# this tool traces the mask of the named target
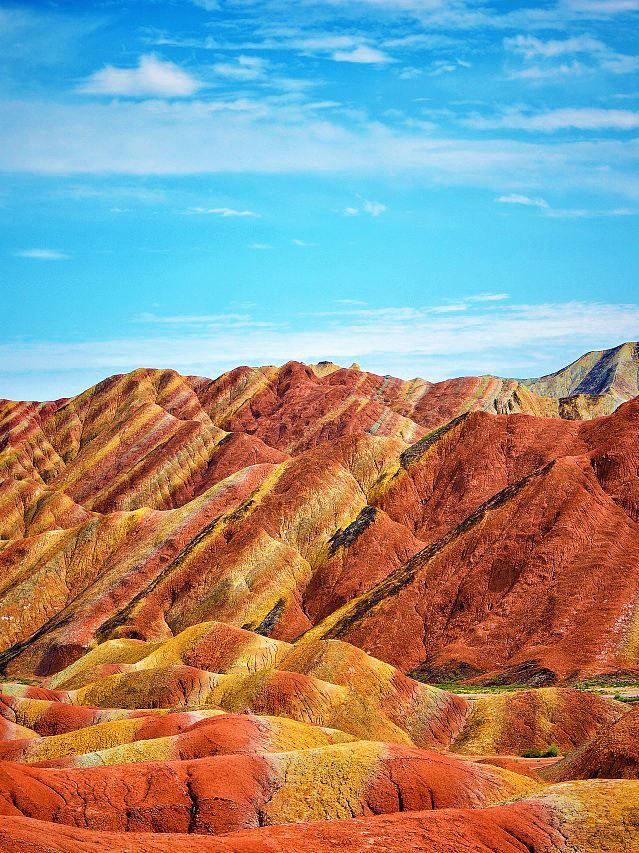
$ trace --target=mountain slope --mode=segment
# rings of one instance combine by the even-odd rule
[[[396,664],[435,679],[456,674],[550,681],[636,667],[639,644],[636,561],[639,485],[636,434],[637,402],[628,403],[610,416],[587,422],[537,416],[557,409],[557,400],[535,395],[510,381],[468,377],[435,385],[419,380],[408,382],[330,365],[318,369],[292,362],[281,368],[239,368],[214,381],[148,369],[110,378],[75,398],[46,404],[5,403],[2,407],[0,450],[0,665],[15,676],[49,675],[69,664],[98,642],[116,638],[162,641],[192,626],[215,619],[289,641],[311,629],[318,636],[341,636]],[[578,590],[591,590],[576,609],[570,602]],[[495,413],[523,407],[539,415]],[[597,605],[598,588],[608,590],[605,606]]]
[[[639,342],[628,342],[607,350],[590,352],[582,356],[566,367],[552,374],[536,379],[521,380],[521,384],[540,395],[557,398],[584,395],[605,397],[613,407],[639,394]]]
[[[575,780],[575,776],[636,776],[635,714],[615,698],[562,686],[587,677],[637,679],[639,672],[639,398],[616,405],[633,387],[614,378],[597,394],[541,395],[515,380],[471,376],[438,383],[398,380],[328,363],[310,366],[292,362],[282,367],[239,368],[214,380],[146,369],[106,380],[74,398],[44,404],[0,402],[0,848],[32,851],[351,850],[531,851],[630,850],[639,845],[635,779]],[[459,680],[512,686],[462,696],[425,681]],[[525,758],[532,750],[552,757]]]

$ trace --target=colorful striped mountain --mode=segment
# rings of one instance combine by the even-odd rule
[[[147,368],[112,377],[75,397],[45,403],[0,401],[0,849],[10,851],[299,851],[349,850],[614,851],[639,849],[639,791],[635,713],[629,710],[639,666],[639,344],[589,354],[551,376],[528,380],[468,377],[436,383],[380,376],[327,362],[234,370],[214,380]]]

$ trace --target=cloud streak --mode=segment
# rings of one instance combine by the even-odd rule
[[[71,256],[63,252],[56,250],[44,248],[32,248],[30,249],[26,249],[15,252],[15,257],[45,261],[55,261],[68,260]]]
[[[605,346],[635,337],[639,322],[639,306],[605,303],[504,304],[506,294],[486,294],[466,299],[468,311],[441,311],[442,306],[421,308],[397,307],[370,309],[352,302],[326,316],[311,317],[305,328],[276,327],[247,315],[143,316],[141,321],[170,330],[167,334],[71,343],[38,342],[0,345],[0,374],[49,370],[72,371],[79,366],[103,373],[131,369],[143,364],[189,372],[196,369],[211,373],[249,362],[253,364],[281,363],[291,359],[314,361],[325,358],[391,365],[403,376],[421,374],[433,379],[432,367],[436,359],[442,360],[447,375],[459,375],[461,364],[475,363],[478,370],[489,361],[505,363],[513,352],[552,353],[560,347]],[[536,368],[531,355],[528,369],[533,376]],[[250,348],[247,348],[247,329],[251,330]]]
[[[345,62],[359,64],[386,64],[394,61],[389,55],[380,50],[365,45],[361,45],[351,50],[346,51],[342,50],[335,51],[332,55],[333,60],[337,62]]]
[[[495,201],[501,204],[510,204],[536,207],[544,209],[549,208],[549,204],[545,199],[538,197],[532,197],[520,194],[513,193],[513,194],[499,196]]]
[[[225,207],[214,208],[192,207],[182,212],[186,215],[215,215],[224,218],[258,218],[262,215],[252,210],[241,210]]]
[[[64,174],[188,175],[208,173],[356,173],[405,172],[420,175],[425,181],[446,185],[521,187],[572,187],[639,196],[639,180],[636,175],[639,142],[614,139],[553,143],[527,142],[499,137],[471,139],[432,134],[419,128],[394,128],[379,122],[362,121],[347,126],[313,113],[290,108],[290,104],[241,102],[233,105],[204,101],[119,101],[81,105],[62,105],[31,101],[0,103],[0,167],[1,171]],[[466,123],[484,128],[541,127],[547,132],[566,126],[639,125],[639,113],[626,110],[559,110],[544,114],[512,113],[488,119],[470,116]],[[83,127],[80,140],[76,128]]]
[[[605,130],[630,131],[639,128],[639,111],[584,107],[586,108],[561,108],[538,113],[527,113],[516,109],[495,117],[474,117],[464,120],[465,124],[480,129],[490,129],[503,128],[533,132],[550,133],[571,129],[594,131]]]

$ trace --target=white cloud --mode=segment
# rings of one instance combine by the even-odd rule
[[[615,74],[629,74],[639,69],[639,57],[618,53],[610,48],[600,40],[584,35],[561,39],[543,40],[533,35],[520,35],[504,39],[504,45],[506,49],[528,61],[540,59],[542,64],[533,65],[511,72],[511,78],[538,80],[555,77],[580,75],[589,72],[602,70]],[[569,56],[579,56],[582,58],[558,62],[554,61]]]
[[[315,244],[299,239],[292,239],[291,241],[292,245],[296,245],[295,246],[304,248],[309,247],[313,247]]]
[[[492,292],[487,292],[465,297],[464,298],[466,302],[472,302],[485,303],[498,302],[510,299],[510,295],[504,292],[490,293]]]
[[[214,208],[192,207],[182,212],[186,215],[216,215],[225,218],[229,217],[252,218],[260,218],[260,214],[251,210],[239,210],[226,207]]]
[[[93,94],[130,97],[158,97],[163,98],[190,97],[203,87],[202,83],[174,63],[162,60],[151,54],[140,56],[138,66],[134,68],[119,68],[109,65],[91,75],[79,86],[79,90],[88,94]]]
[[[219,75],[237,81],[249,81],[259,79],[263,77],[268,67],[268,62],[261,57],[240,55],[237,60],[231,63],[217,63],[213,65],[214,72]]]
[[[549,208],[545,213],[546,217],[558,219],[581,219],[599,217],[620,217],[633,216],[637,215],[639,211],[629,208],[597,209],[575,208]]]
[[[16,257],[48,261],[57,261],[70,259],[70,255],[57,250],[41,248],[33,248],[17,251],[15,254]]]
[[[512,204],[537,207],[546,209],[550,206],[545,199],[538,197],[531,197],[520,194],[510,194],[501,196],[495,199],[497,203],[506,204]]]
[[[269,321],[256,320],[245,314],[231,313],[204,315],[160,315],[153,313],[143,313],[134,319],[140,323],[164,326],[187,327],[204,327],[208,329],[220,327],[225,329],[234,328],[276,328],[282,324]]]
[[[376,218],[387,210],[387,206],[380,202],[374,201],[364,200],[362,207],[363,211]]]
[[[639,111],[616,109],[592,108],[561,108],[540,113],[527,113],[514,109],[496,117],[484,117],[476,116],[464,119],[463,123],[479,129],[502,128],[548,133],[568,129],[591,130],[631,130],[639,128]]]
[[[545,66],[534,65],[518,70],[511,71],[509,75],[510,79],[519,79],[537,81],[548,79],[582,75],[588,70],[588,66],[576,60],[567,63],[553,64]]]
[[[207,11],[217,11],[221,9],[220,5],[219,0],[190,0],[194,5]]]
[[[249,248],[254,250],[263,251],[273,249],[272,245],[264,243],[257,242],[250,244]]]
[[[520,375],[540,375],[536,366],[522,359],[522,351],[531,361],[535,352],[547,357],[561,347],[569,349],[576,356],[586,349],[602,348],[635,338],[639,322],[638,304],[591,303],[503,304],[498,300],[492,305],[487,303],[478,310],[436,312],[437,305],[419,309],[399,306],[377,309],[345,305],[344,312],[331,314],[323,324],[317,315],[309,328],[253,326],[247,340],[247,324],[259,323],[261,319],[243,315],[231,320],[221,315],[148,319],[159,328],[157,334],[71,343],[44,341],[0,345],[0,394],[5,375],[48,372],[54,364],[56,372],[67,375],[68,384],[57,393],[67,394],[77,367],[95,372],[95,378],[140,366],[173,367],[181,372],[214,375],[239,364],[274,364],[296,359],[311,362],[326,359],[342,362],[357,361],[369,369],[378,364],[382,372],[392,372],[402,376],[421,375],[431,379],[468,372],[483,373],[515,357],[521,366]],[[42,384],[41,374],[34,379]],[[563,363],[555,361],[554,370]]]
[[[594,209],[580,208],[553,208],[545,199],[538,197],[533,197],[514,193],[495,198],[496,203],[521,205],[540,208],[546,217],[557,219],[580,219],[598,217],[637,216],[638,211],[631,208]]]
[[[343,209],[343,214],[350,217],[357,216],[361,213],[365,213],[373,217],[378,217],[387,210],[387,206],[381,202],[368,200],[363,200],[360,207],[352,207],[350,206]]]
[[[389,55],[375,48],[363,45],[361,45],[351,50],[337,50],[332,55],[333,60],[340,62],[344,62],[362,64],[386,64],[394,61]]]
[[[267,99],[228,105],[226,101],[123,101],[59,104],[42,101],[6,101],[0,104],[0,171],[40,174],[188,175],[250,172],[258,174],[284,173],[378,175],[382,173],[409,174],[426,185],[512,188],[522,192],[541,193],[542,188],[604,192],[632,198],[639,196],[639,145],[635,139],[599,139],[553,142],[484,137],[473,139],[425,133],[423,128],[390,127],[380,122],[358,121],[347,126],[338,122],[339,116],[313,115],[289,103]],[[488,120],[473,115],[469,119],[502,127],[503,115]]]
[[[639,11],[639,0],[563,0],[564,7],[574,12],[604,17],[610,15],[615,15],[621,13],[629,13]]]
[[[581,36],[558,40],[549,40],[545,41],[535,36],[521,34],[514,37],[506,38],[503,43],[507,49],[528,59],[540,57],[551,58],[578,53],[607,52],[607,46],[602,42],[587,36]]]

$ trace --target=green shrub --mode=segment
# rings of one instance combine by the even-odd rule
[[[560,751],[557,745],[551,744],[546,750],[542,750],[534,748],[523,752],[521,757],[528,758],[537,758],[556,757],[560,755]]]

